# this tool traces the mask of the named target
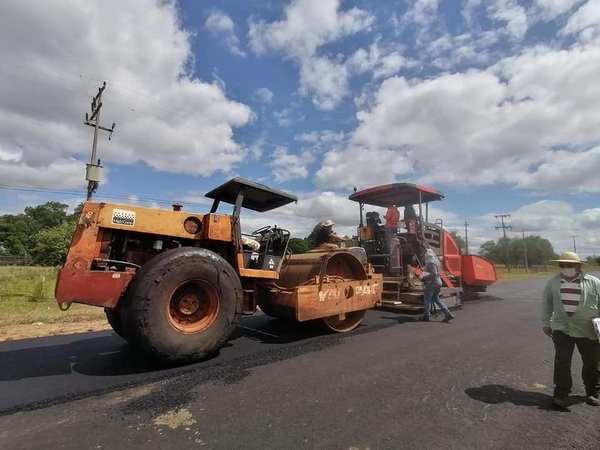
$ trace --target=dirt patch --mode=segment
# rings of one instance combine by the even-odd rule
[[[195,424],[196,422],[191,413],[186,408],[180,408],[182,409],[168,411],[168,412],[157,417],[153,421],[156,426],[165,426],[171,429],[176,429],[180,427],[184,426],[188,427]]]
[[[37,322],[30,324],[4,325],[0,327],[0,342],[7,341],[30,338],[69,334],[87,332],[98,331],[111,329],[105,318],[101,320],[95,320],[70,323],[49,323]]]

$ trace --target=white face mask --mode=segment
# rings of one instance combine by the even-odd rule
[[[572,278],[576,276],[577,274],[577,272],[575,268],[573,267],[563,267],[565,268],[560,268],[560,271],[562,275],[568,278]]]

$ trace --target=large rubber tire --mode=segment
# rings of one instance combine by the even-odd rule
[[[161,253],[142,267],[132,282],[122,320],[132,343],[162,363],[181,363],[204,359],[216,353],[228,340],[237,326],[240,314],[243,292],[238,275],[227,261],[214,252],[201,248],[183,247]],[[185,303],[182,311],[181,302],[191,295],[196,301]]]
[[[115,333],[123,339],[127,339],[123,333],[123,329],[119,312],[120,312],[118,307],[114,308],[104,308],[105,315],[109,324]]]

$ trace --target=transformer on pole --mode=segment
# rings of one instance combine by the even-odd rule
[[[102,86],[98,89],[98,93],[93,98],[91,104],[91,115],[85,114],[85,119],[84,124],[94,128],[92,151],[90,161],[86,166],[86,180],[88,181],[87,194],[87,201],[91,200],[93,194],[97,189],[99,184],[102,180],[102,169],[101,160],[97,156],[97,151],[98,129],[109,133],[109,139],[110,141],[116,125],[113,121],[111,128],[104,127],[100,125],[100,114],[102,106],[102,95],[106,87],[106,82],[103,82]]]

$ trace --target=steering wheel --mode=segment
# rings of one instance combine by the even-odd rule
[[[262,235],[266,233],[271,230],[272,227],[270,226],[264,226],[252,232],[253,235]]]

